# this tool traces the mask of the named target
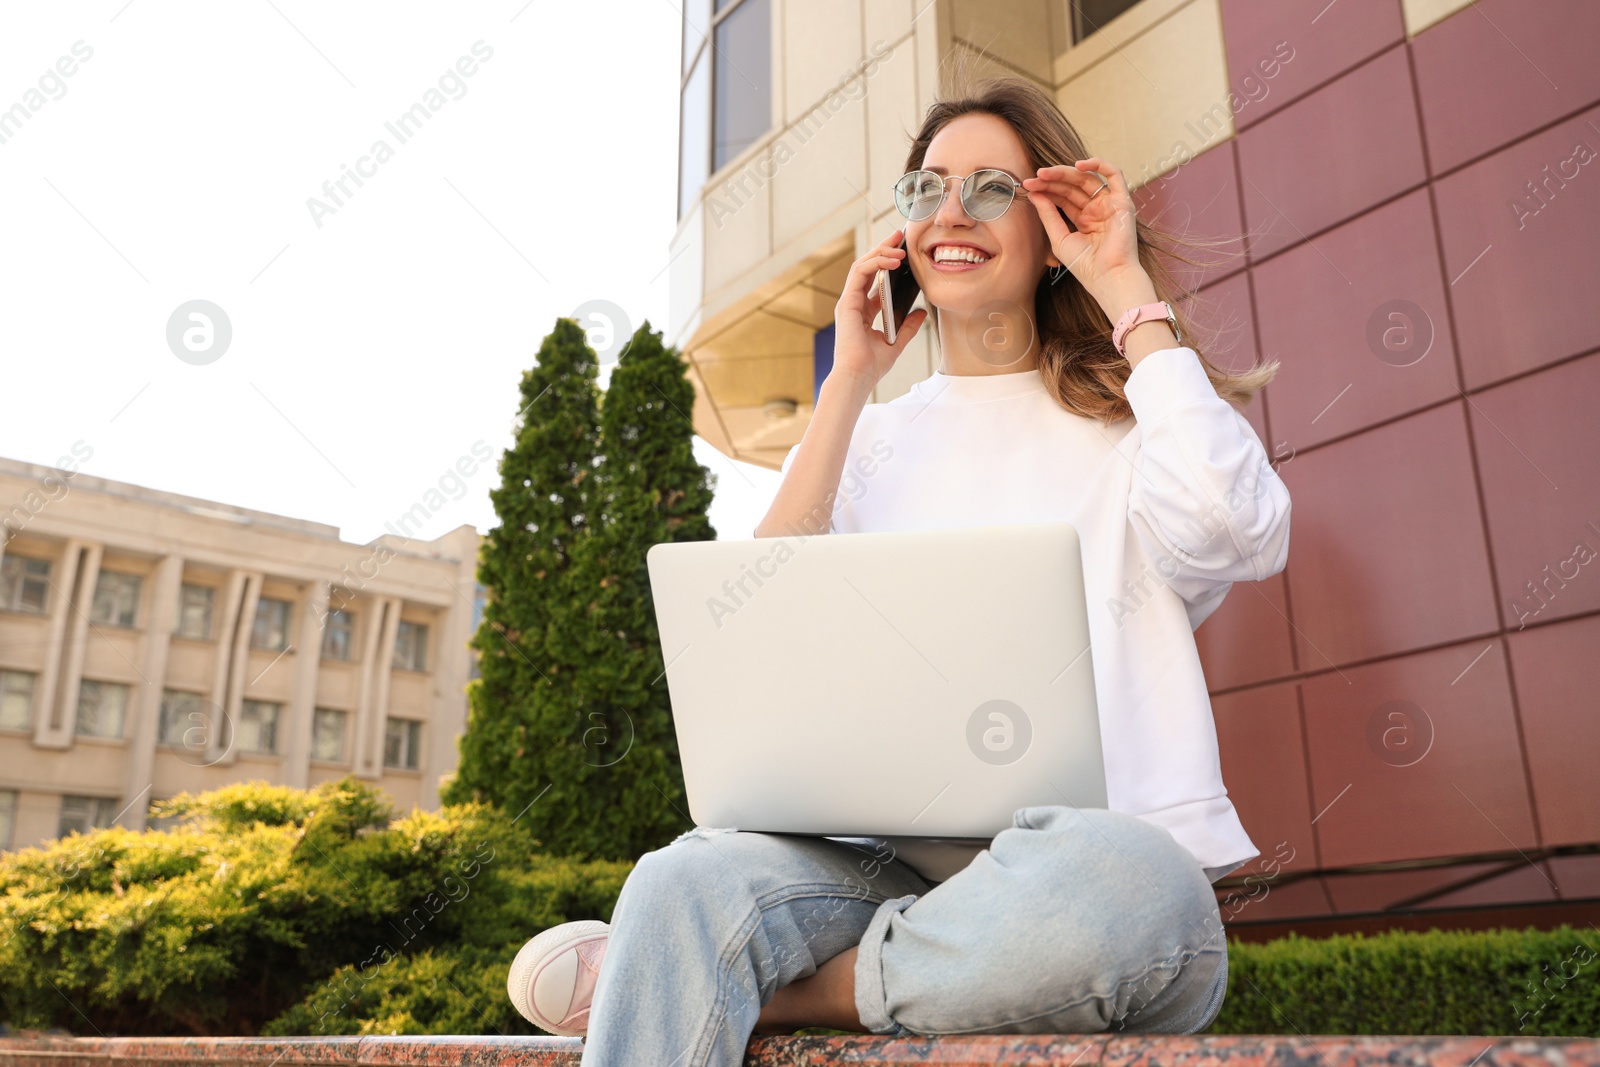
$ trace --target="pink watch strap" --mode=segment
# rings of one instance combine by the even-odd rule
[[[1168,321],[1172,328],[1176,339],[1182,344],[1181,333],[1178,328],[1171,307],[1164,300],[1132,308],[1125,312],[1114,327],[1112,341],[1119,354],[1125,357],[1124,340],[1129,330],[1138,325],[1147,321],[1162,320]]]

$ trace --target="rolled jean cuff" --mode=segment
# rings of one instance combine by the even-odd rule
[[[908,907],[919,897],[916,893],[883,901],[866,928],[860,940],[855,967],[855,1004],[861,1023],[873,1033],[900,1037],[912,1033],[887,1014],[887,997],[883,979],[882,948],[892,916]]]

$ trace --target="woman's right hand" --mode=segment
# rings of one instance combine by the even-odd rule
[[[896,230],[884,241],[852,264],[843,293],[835,308],[835,345],[832,372],[859,382],[869,389],[877,384],[893,365],[929,314],[924,308],[915,309],[907,315],[892,346],[882,331],[871,326],[881,307],[877,283],[878,271],[898,268],[907,253],[901,245],[904,230]]]

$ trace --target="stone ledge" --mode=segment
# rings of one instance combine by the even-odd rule
[[[1268,1064],[1283,1067],[1600,1067],[1600,1038],[1339,1036],[977,1035],[891,1038],[864,1034],[858,1037],[770,1037],[751,1040],[745,1067],[898,1067],[915,1063],[959,1067],[1001,1064],[1076,1067],[1248,1067]],[[170,1067],[177,1063],[253,1067],[484,1067],[579,1067],[582,1046],[579,1039],[548,1037],[131,1038],[75,1038],[48,1036],[0,1037],[0,1067]]]

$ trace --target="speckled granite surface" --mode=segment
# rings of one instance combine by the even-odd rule
[[[787,1037],[752,1039],[745,1067],[898,1067],[911,1064],[1094,1067],[1447,1067],[1600,1067],[1600,1040],[1591,1038],[1256,1036],[967,1035],[930,1038],[861,1037]],[[398,1037],[261,1039],[253,1038],[71,1038],[48,1036],[0,1037],[0,1067],[174,1067],[203,1064],[236,1067],[316,1065],[370,1067],[578,1067],[582,1044],[574,1038]]]

